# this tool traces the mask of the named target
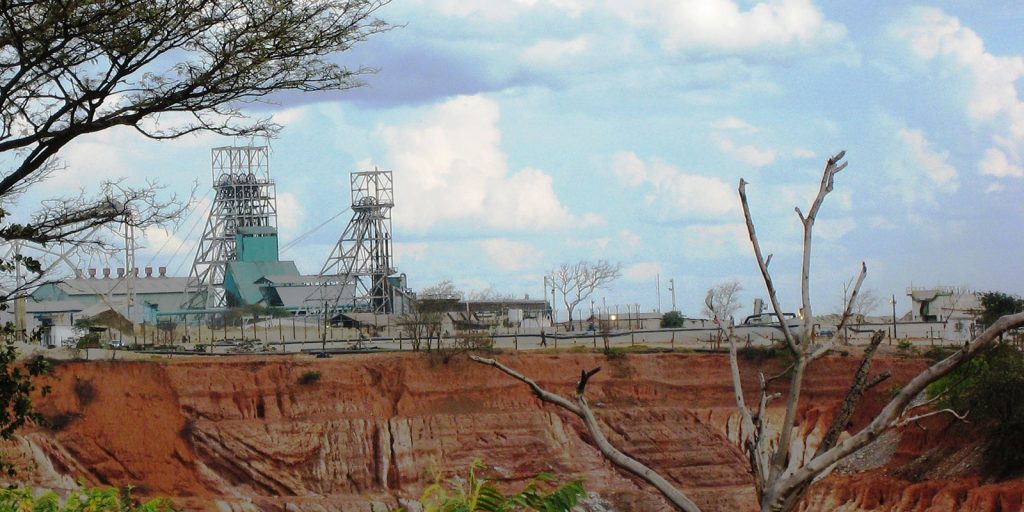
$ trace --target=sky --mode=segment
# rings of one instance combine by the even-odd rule
[[[744,225],[735,186],[744,177],[762,249],[774,255],[771,267],[786,311],[798,310],[801,228],[793,207],[808,211],[828,156],[845,149],[849,167],[839,174],[815,224],[811,284],[816,314],[839,310],[844,286],[865,262],[869,271],[864,287],[883,297],[895,296],[899,314],[909,309],[906,287],[943,285],[1024,294],[1021,226],[1024,213],[1024,40],[1019,34],[1024,8],[1019,2],[938,1],[925,5],[902,2],[853,2],[690,0],[395,0],[378,14],[397,27],[331,59],[344,65],[377,67],[362,89],[338,92],[280,94],[269,104],[246,107],[254,117],[270,116],[285,128],[271,141],[235,140],[208,134],[167,142],[149,141],[121,128],[76,140],[62,155],[66,168],[23,199],[25,204],[118,177],[133,185],[157,177],[170,191],[185,194],[198,183],[197,206],[170,231],[151,229],[139,238],[138,265],[167,266],[171,275],[187,275],[210,200],[210,147],[256,143],[271,145],[271,174],[276,181],[282,246],[306,234],[282,254],[306,273],[317,273],[349,220],[348,212],[310,233],[349,205],[349,172],[377,168],[393,171],[396,203],[393,213],[396,266],[417,290],[448,279],[467,292],[487,288],[518,296],[543,297],[543,275],[559,263],[603,259],[622,263],[622,278],[593,295],[597,305],[670,310],[669,278],[674,281],[676,310],[699,316],[707,288],[734,279],[743,284],[743,311],[765,294]]]

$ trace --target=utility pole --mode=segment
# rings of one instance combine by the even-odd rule
[[[662,306],[661,306],[660,283],[660,272],[656,276],[656,283],[657,305],[657,312],[661,313]]]
[[[890,300],[892,307],[892,317],[893,331],[893,335],[889,343],[891,345],[893,339],[897,337],[896,316],[896,312],[895,308],[896,302],[895,296],[896,295],[892,294]]]
[[[676,306],[675,291],[674,282],[674,278],[669,278],[669,288],[671,295],[672,311],[677,311]]]

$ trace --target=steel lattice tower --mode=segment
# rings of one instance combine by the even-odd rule
[[[277,220],[275,185],[269,174],[269,152],[267,146],[242,146],[238,147],[221,147],[212,149],[212,179],[215,196],[190,274],[182,307],[186,309],[200,309],[226,306],[225,292],[223,287],[227,262],[236,260],[236,228],[250,226],[268,226],[276,228]]]
[[[338,311],[359,311],[385,314],[393,311],[391,287],[387,278],[396,272],[392,265],[392,232],[391,210],[394,205],[392,182],[392,172],[376,170],[350,174],[352,218],[327,259],[319,275],[320,286],[306,300],[309,309],[320,310],[326,314]]]

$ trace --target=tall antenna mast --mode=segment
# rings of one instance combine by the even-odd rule
[[[236,232],[238,227],[259,226],[276,227],[277,221],[275,185],[269,174],[269,152],[267,145],[212,148],[212,179],[215,196],[190,274],[182,306],[184,310],[226,307],[224,281],[227,263],[236,260]]]

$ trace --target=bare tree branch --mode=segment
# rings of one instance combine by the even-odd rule
[[[551,270],[547,276],[548,281],[555,290],[560,293],[567,312],[569,325],[571,325],[575,308],[582,302],[588,298],[598,289],[605,288],[621,276],[621,264],[601,260],[593,261],[581,260],[572,264],[564,263]]]
[[[542,400],[566,409],[582,419],[599,450],[608,460],[620,468],[642,479],[656,488],[679,510],[687,512],[698,512],[700,508],[660,475],[645,465],[623,453],[610,444],[605,436],[584,395],[586,385],[589,379],[601,369],[599,368],[582,372],[580,380],[576,388],[576,404],[557,394],[546,391],[530,379],[495,360],[470,355],[471,359],[479,363],[491,366],[528,385],[535,395]]]

